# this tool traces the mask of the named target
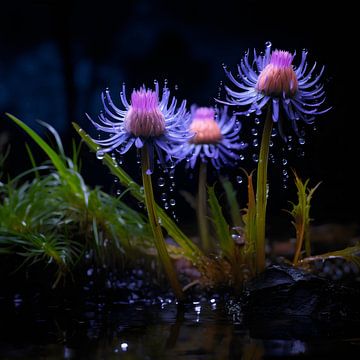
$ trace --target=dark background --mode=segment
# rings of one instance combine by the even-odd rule
[[[358,46],[355,40],[355,22],[352,17],[356,12],[347,2],[311,1],[269,1],[249,0],[232,2],[221,1],[212,6],[208,1],[144,1],[93,2],[76,0],[72,1],[9,1],[1,3],[0,42],[0,149],[4,150],[6,142],[11,144],[11,155],[6,167],[7,173],[14,174],[29,167],[23,144],[26,138],[2,113],[9,112],[17,116],[38,131],[42,131],[35,119],[41,119],[51,124],[60,132],[65,144],[69,145],[72,137],[78,138],[71,127],[71,121],[76,121],[86,129],[91,130],[84,113],[95,115],[101,110],[100,93],[108,86],[114,95],[120,91],[121,84],[125,82],[130,90],[145,83],[151,85],[154,79],[169,79],[169,87],[179,86],[175,96],[203,106],[214,104],[220,81],[225,80],[222,62],[234,68],[247,48],[263,49],[265,41],[270,40],[275,48],[300,51],[304,48],[309,49],[309,59],[326,65],[324,80],[328,93],[327,104],[333,106],[331,112],[317,119],[317,131],[312,135],[310,127],[305,147],[305,159],[289,155],[289,165],[295,168],[302,177],[310,176],[313,184],[324,181],[314,199],[312,214],[317,222],[358,222],[360,194],[358,171],[359,142],[356,92],[352,90],[358,70],[357,57],[352,53]],[[112,180],[107,170],[95,161],[93,155],[85,155],[84,174],[88,182],[108,187]],[[289,197],[294,200],[293,194],[282,190],[281,180],[277,173],[282,170],[281,166],[273,167],[271,208],[276,218]],[[181,166],[177,171],[178,187],[195,191]],[[134,174],[137,166],[133,156],[129,155],[127,169]],[[250,160],[243,164],[249,171],[256,166]],[[177,210],[180,216],[185,205],[179,200]],[[230,172],[232,180],[238,174],[237,170]]]

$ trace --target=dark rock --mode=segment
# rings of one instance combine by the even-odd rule
[[[358,283],[346,284],[319,277],[303,270],[293,267],[282,265],[274,265],[265,270],[261,275],[251,281],[248,285],[245,294],[243,308],[245,315],[251,317],[280,317],[294,316],[309,317],[317,319],[360,319],[359,305],[360,297],[360,289]]]

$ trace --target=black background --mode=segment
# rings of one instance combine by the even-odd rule
[[[158,80],[168,79],[170,88],[178,85],[176,96],[200,105],[213,105],[218,92],[219,82],[225,79],[222,62],[234,68],[247,48],[263,49],[265,41],[271,40],[274,47],[291,51],[308,48],[309,59],[327,65],[324,79],[328,95],[327,103],[333,107],[329,113],[317,119],[317,131],[307,138],[304,160],[289,155],[290,166],[295,168],[302,177],[311,177],[313,183],[324,181],[314,199],[312,214],[316,221],[358,222],[360,194],[358,170],[359,137],[357,93],[354,85],[358,76],[358,58],[354,53],[358,46],[355,37],[355,11],[347,2],[311,1],[268,1],[250,0],[231,2],[218,0],[213,6],[207,1],[95,1],[70,1],[9,1],[1,3],[0,40],[0,111],[13,113],[38,131],[43,131],[35,120],[40,119],[52,124],[61,134],[65,144],[70,144],[71,138],[78,138],[71,127],[71,121],[76,121],[89,131],[85,111],[95,116],[101,110],[100,93],[108,86],[114,95],[119,92],[122,82],[126,82],[129,89]],[[11,155],[6,167],[7,173],[14,174],[29,167],[23,144],[26,137],[1,114],[0,125],[0,146],[3,150],[8,141],[12,146]],[[88,182],[107,187],[112,180],[106,169],[96,162],[94,156],[85,154],[84,174]],[[271,184],[272,192],[270,210],[276,218],[289,197],[294,200],[293,193],[283,192],[278,175],[280,165],[269,168],[274,174]],[[178,187],[195,191],[181,166],[177,171]],[[136,176],[137,163],[130,154],[126,166]],[[184,204],[179,199],[177,211],[186,220]],[[250,171],[255,165],[249,160],[242,165]],[[240,171],[231,171],[232,179]]]

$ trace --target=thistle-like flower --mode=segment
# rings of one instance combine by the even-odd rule
[[[177,109],[177,100],[173,97],[170,102],[170,92],[168,88],[164,87],[160,101],[159,92],[159,84],[155,81],[155,91],[150,90],[143,87],[132,92],[130,103],[128,101],[125,94],[125,84],[123,87],[120,98],[124,109],[119,109],[113,102],[108,89],[101,96],[104,108],[104,112],[99,115],[97,122],[93,120],[87,115],[89,119],[98,130],[110,134],[109,139],[99,140],[93,139],[93,141],[102,147],[98,152],[99,158],[106,153],[115,150],[122,154],[126,153],[134,143],[136,148],[142,148],[146,143],[149,153],[151,169],[147,169],[151,174],[152,170],[155,149],[161,164],[165,166],[165,159],[162,153],[162,150],[170,154],[173,147],[185,142],[193,136],[189,133],[187,124],[189,119],[189,115],[186,109],[186,100],[182,101],[181,105]]]
[[[238,66],[238,78],[236,78],[225,68],[226,75],[230,80],[239,90],[234,92],[231,88],[226,87],[228,98],[224,103],[231,105],[248,106],[247,110],[238,113],[236,114],[247,115],[254,112],[259,116],[267,103],[272,104],[272,119],[279,124],[279,130],[281,135],[285,138],[282,132],[280,120],[280,114],[282,113],[291,121],[294,131],[299,134],[297,123],[300,119],[308,124],[313,122],[315,116],[327,112],[329,108],[323,110],[319,109],[325,100],[325,94],[320,79],[324,70],[323,66],[319,73],[315,76],[316,62],[308,72],[308,65],[306,61],[307,55],[307,51],[303,49],[300,64],[297,68],[292,65],[295,54],[285,51],[279,50],[271,51],[271,42],[266,44],[265,54],[258,56],[254,49],[254,62],[250,63],[248,52],[246,53]]]
[[[222,166],[235,161],[240,158],[233,150],[240,150],[246,147],[245,143],[239,140],[239,133],[242,125],[237,121],[235,116],[228,116],[226,105],[221,111],[217,109],[206,107],[201,107],[197,108],[193,106],[189,128],[193,136],[188,142],[183,144],[175,149],[174,156],[181,158],[185,158],[189,159],[188,166],[194,168],[198,158],[202,162],[210,161],[217,170]]]

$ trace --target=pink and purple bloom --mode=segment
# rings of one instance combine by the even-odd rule
[[[165,159],[161,151],[171,154],[173,147],[188,141],[192,135],[188,130],[189,114],[186,109],[186,100],[182,101],[181,105],[177,108],[177,101],[174,97],[170,100],[170,90],[166,87],[163,88],[161,99],[160,98],[158,82],[155,82],[155,91],[147,89],[143,86],[138,90],[133,90],[129,103],[126,97],[124,84],[120,97],[124,110],[115,106],[108,90],[103,93],[101,97],[105,111],[98,116],[98,122],[94,121],[87,115],[89,119],[97,129],[110,135],[108,139],[92,141],[103,147],[97,152],[103,154],[115,150],[121,154],[126,153],[133,145],[140,150],[146,143],[148,146],[151,167],[153,166],[154,148],[161,164],[165,166]],[[148,170],[152,172],[152,168]]]
[[[198,158],[202,162],[210,161],[216,169],[235,161],[240,158],[233,150],[241,150],[247,146],[244,142],[239,141],[239,133],[242,125],[237,121],[235,116],[228,116],[226,106],[221,111],[208,107],[201,107],[197,108],[193,106],[192,108],[191,121],[189,125],[190,132],[193,134],[193,137],[183,144],[178,147],[174,150],[174,156],[181,159],[187,158],[189,167],[194,168]]]
[[[313,75],[316,68],[316,63],[308,71],[307,55],[307,51],[303,49],[300,64],[297,68],[292,65],[295,54],[286,51],[278,50],[271,51],[271,43],[267,43],[264,55],[258,55],[254,49],[254,58],[253,62],[250,61],[248,52],[246,53],[238,66],[238,78],[235,78],[231,72],[225,69],[226,74],[233,85],[238,88],[236,92],[229,87],[225,87],[228,95],[227,100],[223,102],[229,105],[248,106],[247,110],[236,113],[242,115],[248,115],[252,113],[260,115],[264,107],[269,103],[272,107],[272,117],[273,121],[279,124],[279,132],[286,139],[282,133],[281,122],[281,113],[291,121],[294,131],[299,134],[297,123],[300,119],[308,124],[312,123],[317,115],[327,112],[329,108],[321,110],[321,107],[325,100],[325,92],[320,81],[324,68],[323,66],[317,75]]]

